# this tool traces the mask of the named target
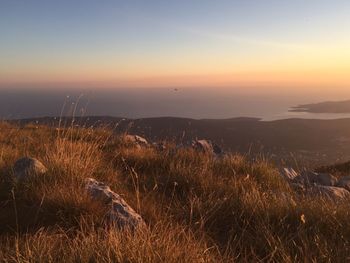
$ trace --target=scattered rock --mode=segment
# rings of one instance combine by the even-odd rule
[[[148,141],[144,138],[140,136],[136,135],[126,135],[125,137],[126,141],[127,141],[134,144],[141,146],[147,146],[149,145]]]
[[[212,145],[208,142],[210,141],[204,140],[196,140],[192,142],[192,145],[194,149],[200,151],[209,153],[213,152],[213,150]]]
[[[225,154],[224,153],[224,152],[221,148],[221,147],[217,145],[212,143],[213,150],[214,154],[219,155]]]
[[[347,190],[343,188],[339,187],[327,186],[317,185],[312,187],[311,187],[306,190],[306,193],[313,196],[320,196],[332,199],[332,200],[337,201],[350,198],[350,192]]]
[[[167,149],[167,147],[165,143],[163,142],[159,142],[157,143],[153,143],[153,146],[157,151],[162,152],[166,151]]]
[[[288,180],[292,180],[296,178],[298,175],[298,173],[292,168],[284,168],[282,172],[282,176],[286,179]]]
[[[195,150],[200,151],[206,153],[218,155],[222,155],[223,154],[223,150],[217,145],[212,143],[211,141],[205,140],[196,140],[192,142],[192,146]]]
[[[47,168],[39,161],[37,159],[28,157],[24,157],[16,161],[13,168],[15,178],[18,180],[22,180],[34,175],[39,175],[43,174],[47,172]]]
[[[345,177],[341,177],[338,181],[336,185],[337,187],[341,187],[346,189],[346,190],[350,191],[350,176],[343,176]]]
[[[300,175],[294,170],[291,168],[284,168],[283,175],[290,183],[291,188],[297,193],[312,197],[317,196],[328,198],[334,200],[341,200],[345,199],[350,198],[350,176],[344,177],[338,180],[338,179],[330,174],[324,173],[319,173],[307,171],[304,172]]]
[[[294,191],[300,194],[304,193],[306,189],[304,185],[297,183],[291,183],[290,186]]]
[[[106,205],[110,206],[110,210],[107,215],[110,222],[116,226],[121,229],[130,229],[134,230],[138,228],[146,226],[144,221],[141,216],[137,213],[128,205],[124,199],[114,192],[106,185],[91,178],[86,179],[86,189],[88,193],[89,193],[93,200],[102,202],[105,206]]]
[[[319,173],[307,171],[306,171],[301,174],[302,175],[296,176],[293,180],[293,182],[298,183],[300,183],[306,185],[312,185],[317,184],[315,185],[330,186],[335,186],[337,183],[337,178],[331,175],[332,174],[323,173]]]

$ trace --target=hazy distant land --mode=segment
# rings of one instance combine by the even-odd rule
[[[323,120],[299,119],[290,119],[274,121],[262,121],[256,118],[207,119],[175,118],[170,117],[133,119],[102,116],[76,117],[74,123],[75,125],[88,127],[109,126],[119,133],[126,132],[143,136],[152,141],[165,140],[175,141],[180,144],[190,141],[195,138],[211,140],[221,146],[224,150],[243,153],[262,154],[284,160],[292,160],[304,165],[322,165],[350,160],[350,119]],[[58,127],[60,118],[47,117],[30,119],[15,120],[11,121],[23,124],[34,123],[34,125],[43,124]],[[72,118],[63,118],[61,122],[62,126],[72,124]]]
[[[299,105],[290,109],[290,112],[299,112],[320,113],[350,113],[350,100],[346,100],[344,101],[330,101],[318,103],[308,104]]]

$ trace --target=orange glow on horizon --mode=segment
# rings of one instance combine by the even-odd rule
[[[199,86],[204,87],[214,87],[251,86],[268,88],[269,86],[320,87],[333,87],[350,88],[350,51],[341,45],[332,47],[321,48],[316,47],[290,52],[274,53],[270,50],[265,55],[264,50],[250,56],[237,57],[237,54],[223,54],[219,56],[209,55],[203,56],[204,52],[190,55],[182,54],[171,54],[167,58],[154,56],[156,57],[125,58],[118,60],[96,57],[91,57],[84,61],[46,61],[37,64],[29,65],[15,64],[0,71],[0,86],[23,84],[43,84],[75,85],[91,87],[95,86],[111,88],[118,87],[191,87]]]
[[[337,87],[350,88],[350,75],[347,70],[340,70],[336,72],[328,71],[311,70],[302,72],[298,71],[284,71],[267,71],[245,72],[218,74],[189,74],[167,75],[147,75],[139,77],[130,77],[126,76],[117,78],[110,77],[110,74],[105,74],[96,77],[92,72],[65,75],[57,74],[51,74],[45,77],[39,75],[19,74],[15,74],[4,76],[0,76],[0,86],[22,84],[34,84],[43,85],[47,84],[68,85],[74,85],[90,87],[103,87],[107,88],[128,87],[196,87],[241,87],[250,86],[267,88],[280,86],[307,87]]]

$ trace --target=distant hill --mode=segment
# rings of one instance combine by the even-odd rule
[[[350,113],[350,100],[346,100],[344,101],[330,101],[312,104],[307,104],[301,105],[294,107],[292,107],[290,111],[293,112],[300,112],[321,113]]]
[[[80,126],[109,126],[119,133],[127,132],[144,136],[153,141],[164,140],[171,140],[181,144],[196,138],[212,140],[226,150],[243,153],[258,154],[263,154],[287,163],[296,162],[301,165],[324,165],[339,162],[344,162],[350,159],[350,119],[324,120],[291,119],[272,121],[264,121],[254,118],[208,119],[194,119],[169,117],[136,119],[126,119],[118,117],[99,116],[75,118],[73,125]],[[16,120],[22,124],[34,123],[55,126],[66,126],[72,124],[72,118],[63,118],[60,122],[58,118],[47,117],[47,118]]]

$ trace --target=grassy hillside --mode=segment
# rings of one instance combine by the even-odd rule
[[[335,204],[326,200],[301,197],[293,191],[269,162],[263,159],[251,161],[240,155],[231,155],[220,159],[188,149],[175,151],[170,143],[167,150],[160,152],[152,148],[138,148],[106,129],[77,129],[69,128],[62,130],[31,125],[20,128],[3,122],[0,126],[0,261],[7,262],[230,262],[234,261],[323,262],[333,261],[344,262],[350,258],[350,239],[349,202]],[[91,201],[84,189],[84,178],[93,177],[107,184],[124,198],[145,220],[150,229],[134,232],[117,230],[104,224],[105,207]],[[34,177],[25,182],[16,183],[12,179],[12,167],[15,161],[22,156],[32,156],[42,161],[49,170],[45,175]]]

